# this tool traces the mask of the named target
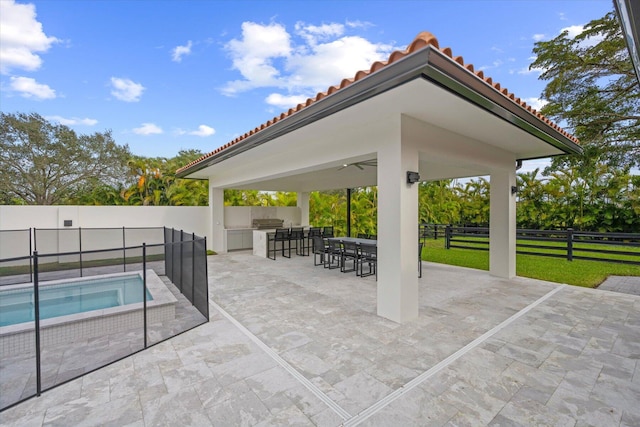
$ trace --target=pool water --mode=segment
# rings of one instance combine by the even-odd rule
[[[40,319],[45,319],[103,309],[142,302],[143,279],[139,274],[131,275],[47,285],[43,284],[39,287]],[[22,289],[0,290],[0,326],[6,326],[35,320],[33,285]],[[153,299],[147,290],[146,296],[147,302]]]

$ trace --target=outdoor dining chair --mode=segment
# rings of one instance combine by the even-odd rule
[[[308,251],[310,246],[312,253],[314,250],[314,241],[313,237],[318,236],[322,237],[322,228],[320,227],[310,227],[307,233],[307,237]]]
[[[325,268],[332,269],[341,267],[342,253],[342,246],[340,241],[335,239],[329,239],[328,242],[327,256],[325,258]]]
[[[313,245],[314,262],[314,266],[325,265],[325,259],[328,253],[328,246],[325,241],[322,237],[318,235],[312,236]],[[318,254],[320,257],[320,263],[317,262]]]
[[[332,226],[325,226],[323,229],[323,237],[327,238],[332,237],[334,237],[334,227]]]
[[[348,272],[357,271],[358,256],[358,247],[355,242],[347,241],[342,242],[341,261],[341,270],[343,273]],[[348,270],[346,266],[348,261],[352,261],[354,267]]]
[[[278,228],[273,235],[267,237],[267,254],[272,253],[274,258],[267,256],[271,259],[275,261],[277,252],[277,243],[281,241],[281,246],[282,256],[286,258],[291,258],[291,244],[290,233],[288,228]],[[288,255],[285,255],[285,241],[288,246]],[[269,243],[273,242],[273,248],[272,250]]]
[[[364,243],[360,245],[360,251],[359,256],[357,260],[357,264],[360,270],[356,274],[362,277],[366,277],[375,274],[377,279],[377,246],[374,244],[366,244]],[[368,272],[365,273],[364,268],[365,263],[368,267]]]
[[[290,241],[294,242],[295,244],[296,255],[309,256],[308,250],[305,252],[306,247],[305,242],[305,238],[304,231],[302,227],[292,227],[290,231]]]

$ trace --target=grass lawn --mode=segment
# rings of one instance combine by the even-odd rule
[[[628,276],[640,276],[640,266],[605,262],[581,260],[568,261],[560,258],[552,258],[539,256],[518,254],[516,261],[517,269],[516,274],[520,276],[586,287],[596,287],[604,281],[609,275]],[[444,248],[444,239],[427,240],[422,256],[423,260],[433,262],[479,269],[484,270],[489,270],[489,251],[484,251],[453,248],[448,250]],[[640,258],[640,249],[638,253]]]

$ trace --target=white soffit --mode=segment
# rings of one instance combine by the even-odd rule
[[[388,138],[400,138],[392,124],[402,114],[443,129],[454,139],[462,136],[475,144],[509,153],[516,159],[546,157],[564,153],[558,149],[454,93],[423,78],[418,78],[358,103],[263,144],[190,174],[190,178],[209,178],[212,185],[226,188],[295,191],[308,191],[373,185],[377,184],[376,167],[366,167],[362,170],[352,167],[337,170],[343,164],[375,158],[378,145],[386,143]],[[438,179],[481,175],[488,173],[488,169],[465,157],[464,153],[448,152],[447,159],[429,156],[430,135],[427,129],[420,139],[424,141],[420,162],[423,178]],[[435,141],[441,144],[447,141]]]

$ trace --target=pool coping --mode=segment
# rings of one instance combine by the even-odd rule
[[[119,306],[60,316],[40,320],[40,328],[48,328],[56,326],[60,326],[81,321],[101,317],[108,317],[143,309],[144,303],[139,302]],[[147,310],[171,304],[175,304],[178,300],[175,297],[153,270],[148,269],[146,275],[146,287],[154,300],[147,301]],[[71,279],[54,280],[38,283],[42,287],[56,285],[63,283],[70,283],[86,281],[95,278],[106,279],[110,278],[137,275],[142,277],[142,271],[128,272],[106,274],[98,276],[83,277]],[[0,337],[12,335],[34,330],[35,321],[30,321],[12,325],[0,326]],[[3,286],[2,290],[5,291],[25,289],[33,287],[33,283]]]

